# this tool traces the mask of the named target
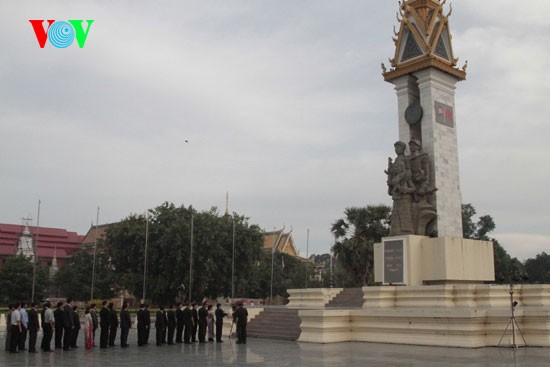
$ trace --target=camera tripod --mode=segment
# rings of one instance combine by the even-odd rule
[[[509,292],[510,296],[511,312],[511,316],[503,333],[499,341],[498,346],[499,347],[503,346],[502,341],[504,337],[507,333],[509,328],[511,329],[512,339],[512,345],[504,345],[504,347],[509,347],[517,349],[519,347],[516,342],[516,329],[524,343],[523,346],[527,346],[525,339],[521,330],[516,320],[515,315],[515,308],[518,304],[518,302],[514,300],[514,294],[513,285],[511,282]]]

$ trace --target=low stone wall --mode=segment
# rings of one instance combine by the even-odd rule
[[[288,290],[289,296],[289,302],[286,306],[292,308],[324,308],[326,304],[338,294],[343,291],[343,288],[310,288],[306,289],[292,289]]]
[[[446,285],[440,286],[395,287],[363,287],[365,304],[361,310],[302,310],[298,313],[302,321],[302,333],[299,340],[303,342],[326,343],[353,341],[471,348],[497,346],[502,337],[502,345],[511,344],[511,327],[504,333],[511,317],[509,287],[496,285]],[[522,333],[516,332],[516,345],[524,345],[522,334],[528,346],[550,347],[550,285],[519,285],[514,288],[514,300],[518,302],[515,314],[517,323]]]

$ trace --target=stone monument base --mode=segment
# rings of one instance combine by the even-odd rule
[[[408,235],[382,238],[382,243],[374,245],[374,259],[375,283],[382,285],[408,285],[467,284],[481,283],[494,281],[494,269],[493,246],[492,242],[447,237],[433,238],[423,236]]]
[[[299,311],[302,332],[298,342],[330,343],[351,341],[473,348],[512,345],[512,331],[507,326],[511,318],[510,286],[502,285],[459,285],[363,287],[364,304],[362,309],[303,309]],[[518,285],[513,288],[514,300],[518,302],[515,315],[521,334],[516,329],[516,345],[524,346],[550,347],[550,285]],[[291,296],[289,306],[294,304]]]

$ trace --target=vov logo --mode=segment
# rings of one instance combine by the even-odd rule
[[[48,39],[51,45],[57,48],[66,48],[73,44],[75,37],[80,48],[83,48],[85,44],[92,24],[95,20],[86,20],[87,24],[86,30],[84,30],[83,20],[71,20],[65,21],[47,20],[47,28],[44,27],[45,20],[41,19],[37,19],[33,20],[29,20],[34,30],[40,48],[44,48]]]

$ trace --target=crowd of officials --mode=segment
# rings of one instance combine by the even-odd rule
[[[96,303],[85,308],[83,328],[77,306],[73,306],[71,298],[64,302],[58,302],[54,311],[49,301],[44,302],[43,307],[39,312],[37,303],[33,302],[28,310],[25,303],[10,304],[6,319],[6,341],[5,350],[15,354],[26,350],[30,353],[37,353],[37,342],[38,332],[42,329],[42,337],[40,349],[45,352],[52,352],[51,344],[54,337],[54,348],[69,351],[76,349],[79,335],[82,329],[86,350],[96,347],[95,341],[96,330],[100,329],[99,348],[115,347],[118,329],[120,329],[120,347],[125,348],[129,346],[127,342],[132,322],[127,302],[123,304],[119,315],[112,302],[103,301],[98,313]],[[215,309],[204,301],[199,309],[196,303],[170,305],[167,310],[161,305],[156,313],[155,323],[156,345],[161,346],[165,344],[170,345],[181,343],[187,344],[213,342],[222,342],[223,319],[228,315],[218,302]],[[151,325],[151,314],[147,304],[141,304],[137,314],[137,343],[140,347],[148,345]],[[246,344],[246,329],[248,313],[242,302],[238,302],[232,306],[233,327],[236,324],[237,344]]]

